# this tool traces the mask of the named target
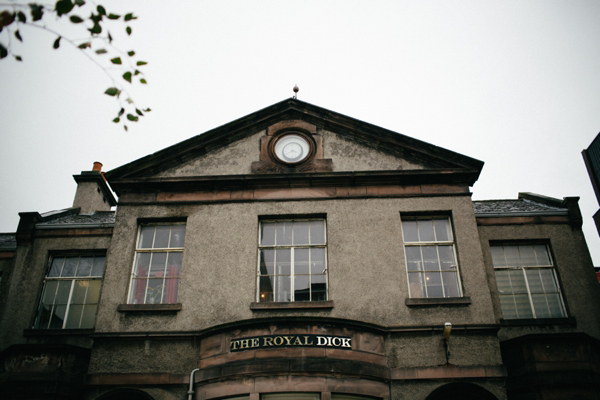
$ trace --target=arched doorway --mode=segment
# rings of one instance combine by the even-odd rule
[[[498,400],[496,396],[495,396],[485,389],[477,385],[469,383],[451,383],[442,386],[433,391],[425,400]]]

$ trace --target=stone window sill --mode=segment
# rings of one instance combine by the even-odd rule
[[[117,312],[134,313],[142,312],[175,313],[182,309],[182,303],[176,303],[174,304],[120,304],[117,308]]]
[[[254,302],[250,304],[250,309],[254,311],[273,310],[283,310],[290,309],[294,310],[303,309],[332,309],[334,305],[333,301],[309,301],[307,302]]]
[[[25,329],[23,334],[26,336],[76,336],[86,336],[92,334],[96,330],[92,329]]]
[[[470,305],[471,301],[470,297],[455,297],[451,298],[407,298],[405,302],[407,306],[416,307],[443,306],[461,306]]]
[[[536,326],[545,325],[565,325],[576,326],[576,319],[573,317],[567,317],[563,318],[549,318],[527,319],[501,319],[499,323],[503,326],[523,326],[538,325]]]

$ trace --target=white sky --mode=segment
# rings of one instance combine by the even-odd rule
[[[71,175],[91,169],[93,161],[101,161],[107,171],[292,96],[294,83],[299,85],[301,100],[485,161],[483,172],[473,189],[474,199],[507,199],[528,191],[554,197],[580,196],[586,237],[596,265],[600,265],[600,241],[591,216],[599,209],[581,154],[600,130],[600,1],[530,1],[526,0],[472,1],[137,1],[112,0],[101,2],[112,13],[134,12],[140,18],[132,23],[132,37],[112,32],[121,51],[133,50],[149,64],[144,67],[148,86],[134,85],[131,92],[138,105],[154,110],[127,131],[110,121],[118,110],[117,102],[102,93],[112,84],[105,74],[65,42],[55,51],[51,48],[55,37],[33,28],[21,28],[24,44],[15,48],[25,61],[0,60],[0,232],[16,231],[19,211],[46,211],[72,206],[76,185]],[[6,44],[6,31],[0,33],[0,42]]]

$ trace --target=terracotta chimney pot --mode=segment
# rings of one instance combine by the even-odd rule
[[[99,172],[101,172],[103,164],[97,161],[93,163],[93,167],[92,171]]]

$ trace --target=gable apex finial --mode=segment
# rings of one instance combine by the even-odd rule
[[[297,99],[297,94],[299,90],[298,86],[297,85],[296,83],[293,89],[294,93],[295,93],[293,97],[295,99]]]

